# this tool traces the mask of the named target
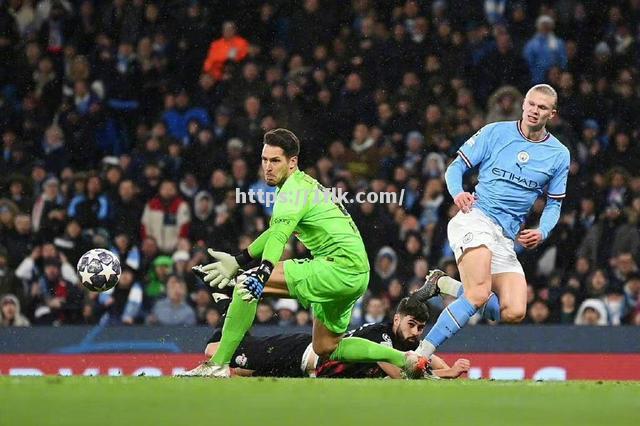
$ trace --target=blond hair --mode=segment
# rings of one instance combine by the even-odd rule
[[[526,95],[527,98],[531,92],[536,91],[540,92],[548,96],[550,96],[554,98],[553,107],[555,109],[557,108],[557,104],[558,96],[556,90],[551,86],[547,84],[538,84],[530,88]]]

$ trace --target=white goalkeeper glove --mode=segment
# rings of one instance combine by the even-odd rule
[[[203,266],[201,270],[207,274],[204,277],[204,281],[208,283],[211,287],[217,287],[221,289],[229,285],[238,272],[240,267],[235,257],[225,252],[215,251],[208,248],[208,252],[211,257],[217,261]]]

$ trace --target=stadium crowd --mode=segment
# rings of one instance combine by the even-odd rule
[[[192,265],[207,262],[206,247],[237,252],[268,226],[271,207],[236,201],[236,190],[271,191],[259,175],[263,132],[280,126],[293,130],[302,140],[301,167],[325,185],[350,191],[403,192],[403,204],[347,204],[365,242],[372,267],[370,290],[354,312],[353,325],[385,319],[403,296],[422,283],[428,270],[437,267],[458,276],[446,235],[447,220],[457,212],[444,186],[443,173],[459,146],[487,122],[520,119],[523,95],[532,84],[548,81],[559,93],[558,112],[549,130],[570,149],[572,156],[567,194],[558,226],[539,249],[518,252],[529,282],[528,323],[640,325],[640,234],[640,117],[639,84],[640,0],[597,2],[580,1],[446,0],[422,1],[222,0],[0,0],[0,285],[2,326],[81,324],[216,324],[221,320],[207,289],[189,272]],[[83,252],[94,247],[108,248],[119,256],[124,267],[119,285],[111,293],[90,293],[81,286],[74,266]],[[255,322],[285,326],[309,324],[310,315],[292,300],[261,300]],[[303,245],[291,240],[286,257],[307,257]],[[538,200],[526,225],[535,227],[546,200]],[[466,182],[471,188],[476,177],[471,172]]]

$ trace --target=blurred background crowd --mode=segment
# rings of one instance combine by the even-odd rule
[[[523,96],[531,85],[547,81],[559,91],[559,112],[548,129],[570,149],[572,158],[567,193],[558,225],[542,246],[532,252],[517,248],[529,282],[528,323],[640,325],[639,222],[640,217],[639,82],[640,0],[611,1],[319,0],[0,0],[0,298],[2,326],[81,324],[216,324],[221,320],[208,291],[189,271],[191,266],[207,262],[206,246],[237,253],[269,225],[270,207],[236,201],[236,190],[270,190],[261,178],[259,164],[263,132],[280,126],[293,130],[302,141],[301,168],[327,186],[351,192],[404,192],[403,204],[347,204],[364,239],[372,267],[370,290],[354,311],[353,325],[387,319],[399,300],[422,282],[428,270],[437,267],[458,276],[445,225],[457,211],[444,186],[443,172],[460,145],[487,122],[520,119]],[[80,284],[74,265],[86,249],[104,247],[119,255],[124,269],[119,285],[110,293],[89,293]],[[256,322],[285,326],[309,324],[310,315],[292,300],[261,301]],[[307,257],[304,247],[292,239],[285,257]],[[526,224],[535,227],[546,200],[538,200]],[[477,176],[470,172],[465,183],[471,189]],[[433,302],[434,313],[443,306],[439,298]]]

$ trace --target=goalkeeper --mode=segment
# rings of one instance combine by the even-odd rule
[[[412,352],[403,352],[360,338],[342,339],[348,327],[355,302],[366,291],[369,280],[369,265],[363,241],[354,222],[342,205],[324,197],[326,189],[314,179],[298,169],[299,140],[290,130],[275,129],[265,133],[262,154],[262,166],[266,183],[277,188],[273,214],[269,227],[241,254],[234,256],[226,253],[209,250],[210,255],[219,261],[204,266],[205,280],[212,286],[225,287],[236,277],[241,268],[245,268],[255,260],[260,260],[259,266],[246,274],[238,276],[233,296],[222,331],[219,348],[211,360],[184,374],[191,376],[228,377],[230,359],[252,324],[257,311],[257,302],[263,295],[297,298],[305,308],[311,307],[314,315],[312,338],[312,346],[315,353],[333,360],[345,362],[388,362],[401,368],[407,378],[421,378],[428,365],[428,360]],[[313,259],[279,261],[285,246],[292,233],[311,251]]]

